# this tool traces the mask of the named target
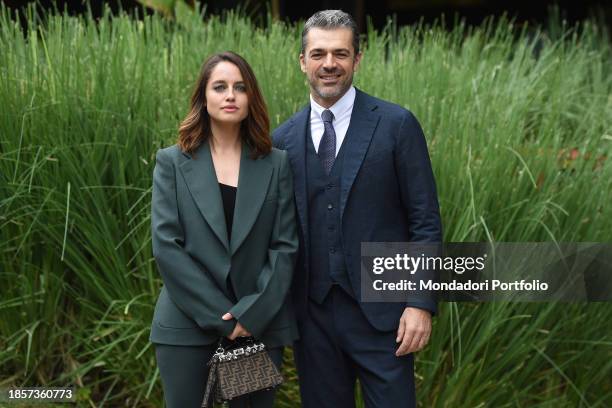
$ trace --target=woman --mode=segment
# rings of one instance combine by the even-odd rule
[[[180,125],[178,144],[158,151],[153,178],[152,213],[152,235],[153,253],[164,283],[155,308],[150,340],[154,342],[167,408],[201,407],[208,374],[207,365],[221,337],[231,339],[251,335],[264,342],[274,363],[280,368],[282,357],[282,346],[291,344],[298,334],[291,304],[287,298],[298,244],[293,198],[292,177],[286,153],[271,147],[267,110],[252,69],[243,58],[233,52],[224,52],[212,56],[204,63],[192,97],[190,112]],[[231,401],[230,407],[272,407],[274,390],[256,392]]]

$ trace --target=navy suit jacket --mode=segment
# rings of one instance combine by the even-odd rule
[[[354,293],[360,294],[361,282],[361,242],[442,242],[442,230],[436,188],[423,130],[412,113],[398,105],[384,101],[357,90],[349,127],[343,143],[345,151],[341,180],[340,211],[342,230],[342,241],[346,267]],[[309,248],[306,173],[306,138],[310,117],[310,104],[277,128],[273,133],[274,145],[288,152],[294,178],[295,199],[299,220],[300,251],[292,288],[297,314],[302,317],[307,311],[309,269],[308,258]],[[436,312],[436,300],[420,298],[406,303],[358,302],[369,322],[377,329],[383,331],[396,330],[402,313],[407,305]]]

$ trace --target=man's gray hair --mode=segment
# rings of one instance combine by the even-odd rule
[[[302,31],[301,44],[301,53],[304,53],[306,46],[306,38],[309,31],[313,28],[329,29],[346,28],[351,29],[353,36],[353,46],[356,56],[359,52],[359,34],[356,22],[354,20],[349,14],[340,10],[322,10],[312,15],[306,22]]]

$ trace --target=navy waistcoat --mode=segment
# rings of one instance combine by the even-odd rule
[[[309,215],[309,233],[311,240],[309,257],[311,273],[309,283],[309,297],[317,303],[322,303],[332,284],[338,284],[349,294],[354,297],[344,260],[340,214],[339,208],[340,200],[340,183],[343,159],[345,148],[341,148],[335,160],[330,174],[326,176],[313,144],[309,129],[306,133],[307,140],[306,165],[307,191]],[[343,145],[348,142],[348,138],[344,139]]]

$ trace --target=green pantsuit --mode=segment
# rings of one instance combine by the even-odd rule
[[[229,240],[220,191],[208,143],[204,142],[193,154],[184,153],[175,145],[158,151],[153,178],[152,207],[152,238],[153,254],[164,284],[156,303],[149,341],[154,342],[168,406],[174,408],[172,401],[194,401],[202,397],[201,388],[205,380],[205,364],[220,337],[230,335],[237,320],[257,339],[264,342],[279,366],[281,346],[290,345],[299,336],[291,301],[287,296],[292,279],[298,244],[292,177],[286,153],[275,148],[263,158],[251,159],[249,146],[243,142],[233,221]],[[235,318],[226,322],[220,318],[229,311]],[[191,395],[181,396],[191,389]]]

